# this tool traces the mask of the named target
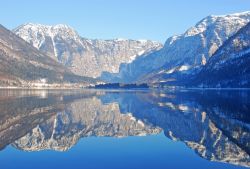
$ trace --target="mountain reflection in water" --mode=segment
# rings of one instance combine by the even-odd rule
[[[92,90],[73,91],[33,90],[0,90],[0,149],[4,149],[6,146],[10,145],[20,150],[29,151],[51,150],[60,151],[67,151],[77,143],[81,138],[93,136],[100,137],[121,137],[154,135],[163,132],[165,136],[174,141],[180,141],[184,143],[201,157],[211,161],[225,162],[241,166],[250,167],[250,91],[228,91],[224,90],[220,91],[212,90],[154,91],[114,91]]]

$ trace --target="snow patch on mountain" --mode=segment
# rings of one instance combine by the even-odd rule
[[[154,77],[156,74],[158,80],[164,80],[168,78],[165,74],[163,78],[159,77],[159,72],[163,72],[162,70],[166,70],[165,72],[168,72],[169,78],[173,78],[173,73],[177,73],[172,69],[178,66],[179,70],[186,70],[182,73],[186,73],[187,69],[191,72],[196,69],[207,64],[207,62],[222,45],[222,44],[248,23],[250,20],[250,11],[246,12],[227,15],[217,16],[211,15],[205,18],[200,21],[194,26],[190,28],[182,34],[173,36],[167,39],[165,43],[163,48],[159,51],[152,53],[143,56],[143,59],[137,58],[131,63],[122,65],[118,74],[109,74],[109,77],[113,77],[113,79],[118,80],[122,82],[134,82],[138,81],[143,82],[150,82],[154,81]],[[185,66],[188,65],[188,68]]]
[[[146,40],[137,40],[123,39],[121,38],[112,40],[108,40],[90,39],[82,38],[74,29],[69,26],[61,24],[53,26],[50,26],[38,24],[29,23],[20,26],[14,30],[15,33],[26,41],[31,44],[39,50],[44,52],[52,58],[62,63],[67,66],[70,70],[79,75],[91,77],[98,77],[104,72],[118,73],[121,63],[130,63],[138,57],[145,53],[161,48],[163,46],[159,43],[154,41]]]

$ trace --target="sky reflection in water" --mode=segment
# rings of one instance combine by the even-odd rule
[[[250,105],[249,100],[250,92],[245,90],[223,91],[210,90],[206,91],[196,90],[182,91],[111,91],[93,90],[73,91],[13,90],[0,90],[0,146],[1,150],[0,154],[1,168],[68,168],[72,167],[77,168],[190,168],[233,168],[250,167],[250,117],[249,113]]]

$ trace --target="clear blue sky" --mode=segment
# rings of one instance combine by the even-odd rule
[[[7,28],[12,29],[21,24],[29,22],[53,25],[58,23],[67,24],[76,29],[81,36],[89,38],[97,38],[106,39],[119,38],[142,39],[149,39],[163,42],[170,36],[184,32],[188,28],[193,25],[204,17],[211,14],[225,14],[245,11],[250,10],[250,0],[66,0],[42,0],[38,1],[34,0],[6,0],[1,2],[0,20],[2,25],[6,26]]]

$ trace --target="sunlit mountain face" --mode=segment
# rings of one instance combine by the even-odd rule
[[[78,143],[84,142],[93,137],[100,139],[108,137],[113,139],[118,142],[126,138],[135,137],[145,138],[152,136],[156,136],[164,134],[166,139],[183,143],[191,150],[196,153],[197,158],[202,158],[211,161],[223,162],[225,167],[232,166],[239,166],[250,167],[250,101],[250,91],[205,90],[161,91],[114,91],[94,90],[70,91],[24,90],[0,90],[0,149],[1,147],[0,157],[6,153],[10,147],[14,151],[20,150],[29,153],[43,152],[48,149],[57,152],[66,153],[77,147]],[[168,161],[164,157],[158,158]],[[163,149],[162,152],[170,150]]]

